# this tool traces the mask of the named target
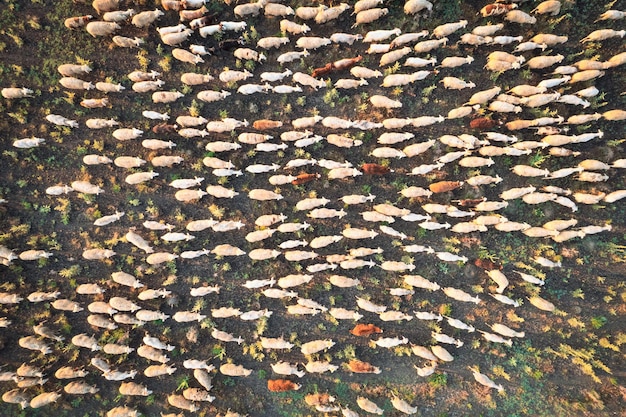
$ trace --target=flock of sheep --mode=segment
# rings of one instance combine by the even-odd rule
[[[75,291],[0,292],[0,325],[9,332],[25,303],[50,303],[53,317],[61,311],[73,320],[86,319],[92,331],[63,338],[52,321],[38,323],[18,340],[33,361],[8,365],[0,374],[5,402],[36,408],[73,396],[115,390],[125,397],[165,393],[170,407],[194,413],[217,398],[220,409],[228,409],[228,393],[213,392],[211,378],[245,378],[258,369],[269,371],[269,391],[297,390],[325,373],[393,373],[393,369],[354,359],[343,364],[327,360],[335,347],[372,337],[367,350],[409,347],[418,379],[434,374],[478,331],[481,342],[509,346],[527,334],[519,323],[479,323],[418,307],[418,301],[439,292],[454,305],[473,304],[531,315],[530,308],[552,313],[557,308],[542,291],[544,271],[562,267],[560,260],[534,256],[530,270],[513,270],[493,264],[484,265],[484,296],[460,278],[454,283],[419,274],[422,266],[445,262],[462,265],[477,256],[460,250],[419,244],[418,229],[455,237],[510,233],[561,243],[612,230],[610,222],[579,225],[573,213],[588,206],[617,204],[626,194],[622,178],[626,159],[597,160],[586,157],[591,146],[609,136],[594,125],[623,123],[626,112],[609,104],[602,113],[588,111],[599,91],[594,81],[623,70],[626,52],[596,60],[568,58],[558,52],[569,36],[542,33],[513,37],[508,30],[562,14],[562,1],[548,0],[535,5],[494,3],[477,10],[489,22],[470,28],[466,19],[410,34],[384,24],[390,11],[377,0],[361,0],[352,5],[297,7],[262,0],[233,7],[235,21],[209,15],[203,0],[164,0],[157,10],[123,10],[120,0],[94,0],[94,14],[67,18],[66,27],[111,40],[118,48],[144,48],[154,40],[128,36],[131,27],[158,31],[158,39],[187,72],[181,73],[181,86],[167,85],[156,71],[135,70],[118,84],[94,77],[90,65],[66,63],[59,67],[61,88],[86,93],[80,104],[88,115],[79,120],[53,112],[45,117],[46,123],[76,132],[96,131],[107,142],[107,151],[82,157],[86,174],[66,185],[51,178],[41,187],[50,201],[80,193],[99,197],[113,192],[105,176],[118,178],[123,190],[157,186],[181,205],[245,207],[242,218],[196,218],[172,224],[156,219],[140,220],[116,207],[93,221],[93,231],[102,236],[123,235],[113,247],[95,243],[83,249],[81,262],[103,269],[96,279],[79,278]],[[217,118],[217,106],[243,106],[247,96],[320,94],[328,89],[364,91],[377,87],[378,94],[368,95],[368,105],[388,118],[345,118],[329,109],[293,120]],[[248,258],[252,275],[258,262],[276,262],[290,272],[282,276],[257,276],[243,283],[189,286],[184,310],[177,307],[167,286],[144,280],[140,271],[118,263],[114,273],[110,267],[122,253],[132,253],[139,263],[158,269],[174,262],[183,276],[187,265]],[[241,364],[199,356],[193,349],[198,338],[193,326],[214,323],[203,339],[224,344],[255,344],[281,359],[271,364]],[[391,89],[438,85],[468,99],[462,106],[447,108],[447,114],[405,114],[409,99]],[[316,315],[336,324],[354,323],[350,338],[301,334],[286,341],[272,323],[276,315],[285,320],[313,320]],[[137,115],[152,123],[151,132],[102,116],[123,94],[151,94],[153,105]],[[321,412],[354,417],[357,409],[382,416],[384,398],[358,397],[354,406],[320,393],[306,395],[306,403]],[[475,85],[471,76],[482,67],[495,74],[527,68],[541,81],[504,88],[500,85]],[[528,208],[550,204],[571,214],[533,225],[502,214],[515,199]],[[390,201],[357,192],[360,175],[374,183],[382,176],[406,177],[409,185]],[[524,186],[500,188],[503,158],[523,161],[532,153],[545,153],[569,166],[551,169],[515,162],[510,170]],[[39,248],[1,248],[2,267],[68,255]],[[60,353],[69,343],[90,353],[90,365],[75,367],[57,363],[39,366],[41,355]],[[262,12],[281,36],[266,36],[245,45],[240,35]],[[253,293],[284,302],[282,310],[235,308],[236,301]],[[188,374],[195,377],[182,394],[161,392],[152,379]],[[220,69],[212,54],[230,53],[241,62],[254,61],[253,70]],[[438,8],[427,0],[408,0],[403,8],[408,20]],[[12,139],[19,152],[35,152],[51,140],[34,136]],[[580,43],[601,43],[626,33],[606,27],[591,31]],[[176,328],[190,326],[186,340],[169,340],[158,333],[157,321]],[[131,400],[107,411],[107,417],[138,416],[142,406]],[[6,100],[28,100],[34,92],[26,86],[6,86],[1,93]],[[120,327],[128,330],[127,342],[103,343],[98,337]],[[420,408],[393,394],[389,403],[403,414],[416,414]],[[329,33],[327,24],[337,19],[354,21],[353,33]],[[190,97],[180,91],[184,85],[205,105],[201,115],[185,111]],[[367,277],[371,268],[380,269],[393,288],[373,287]],[[507,387],[472,367],[476,382],[502,392]],[[425,139],[424,131],[451,124],[458,132]],[[263,334],[237,332],[248,323],[269,322]],[[608,25],[624,17],[624,11],[610,10],[597,18]],[[556,105],[560,112],[532,118],[531,111]],[[186,176],[193,162],[202,162],[203,176]],[[459,46],[471,47],[474,56],[449,56]],[[340,50],[342,60],[325,59],[325,48]],[[181,24],[156,27],[172,14],[180,17]],[[316,68],[312,75],[295,69],[299,61]],[[429,330],[430,339],[415,338],[417,327]],[[367,61],[352,49],[367,43]],[[207,309],[191,309],[198,298],[207,299]],[[338,199],[322,198],[328,188],[343,195]],[[19,204],[7,196],[0,202],[10,210]],[[123,152],[141,140],[141,154]],[[281,71],[263,71],[271,61],[282,65]],[[366,148],[370,164],[353,157]],[[361,132],[371,132],[375,142],[358,139]],[[328,291],[315,292],[312,286],[330,283]],[[555,181],[569,178],[571,187],[557,187]],[[329,295],[342,295],[341,302],[330,304]],[[386,322],[406,332],[385,331]],[[462,173],[460,178],[445,177],[452,169]],[[226,42],[206,42],[218,33]],[[465,77],[454,77],[456,68],[463,68]],[[253,179],[257,189],[240,186]],[[401,61],[400,72],[388,70]],[[211,248],[194,244],[210,240]],[[589,131],[572,132],[586,124]],[[316,294],[317,300],[299,295]],[[533,307],[520,304],[526,298]]]

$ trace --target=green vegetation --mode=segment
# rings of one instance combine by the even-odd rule
[[[591,318],[591,324],[594,329],[599,329],[602,327],[606,324],[608,320],[606,317],[602,316],[599,316]]]
[[[529,158],[529,160],[528,164],[531,166],[538,168],[550,157],[546,155],[545,155],[538,151],[533,155]]]
[[[59,275],[64,278],[69,279],[70,279],[77,276],[81,273],[82,269],[81,265],[76,264],[69,267],[70,268],[65,268],[59,271]]]
[[[176,391],[182,391],[188,388],[189,388],[189,379],[190,379],[189,375],[185,375],[180,377],[177,379],[177,386]]]
[[[339,94],[337,90],[334,88],[330,88],[332,89],[327,89],[327,90],[323,97],[323,101],[332,108],[335,107],[336,103],[339,98]]]
[[[428,378],[428,383],[432,388],[437,389],[445,388],[446,387],[448,382],[448,378],[447,374],[443,373],[435,373]]]

